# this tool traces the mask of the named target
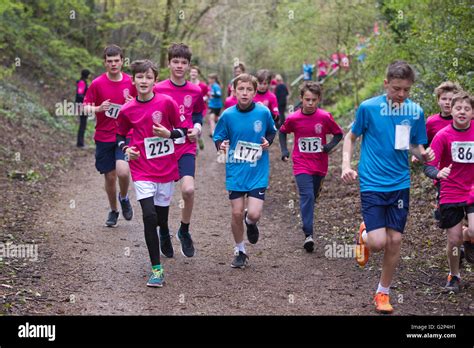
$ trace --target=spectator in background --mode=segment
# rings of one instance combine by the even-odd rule
[[[309,64],[308,63],[306,59],[305,58],[304,63],[302,66],[303,70],[303,79],[304,81],[308,81],[312,80],[313,68],[313,66]]]
[[[328,74],[329,64],[330,63],[326,60],[320,57],[317,61],[317,65],[316,65],[318,69],[317,76],[318,82],[320,82],[324,79],[325,79]]]
[[[275,78],[277,85],[275,89],[275,93],[277,100],[279,112],[279,125],[282,125],[285,121],[285,113],[287,105],[290,95],[290,93],[281,75],[277,74]],[[283,134],[279,133],[280,146],[282,154],[282,160],[287,161],[290,155],[283,152],[287,148],[286,143],[286,136],[283,136]],[[283,148],[283,143],[285,145]]]
[[[76,81],[76,92],[75,101],[76,105],[80,104],[82,105],[88,86],[88,78],[90,74],[90,71],[84,68],[81,72],[81,78]],[[77,138],[77,147],[82,148],[84,147],[84,136],[87,124],[87,120],[88,116],[83,112],[82,108],[80,108],[79,121],[79,126]]]
[[[238,76],[243,73],[245,73],[246,69],[245,65],[243,62],[239,62],[241,63],[234,65],[233,72],[233,78],[228,85],[227,90],[227,97],[231,97],[232,95],[232,86],[234,79]]]
[[[272,93],[275,93],[276,88],[278,83],[276,79],[276,75],[274,78],[273,76],[270,83],[270,87],[269,88]]]

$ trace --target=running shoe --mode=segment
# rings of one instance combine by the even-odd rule
[[[367,263],[369,258],[369,250],[367,246],[365,244],[362,237],[363,232],[366,230],[365,224],[366,223],[362,222],[359,229],[356,239],[355,256],[356,260],[360,267],[364,267]]]
[[[231,264],[232,269],[233,268],[237,268],[244,269],[248,264],[248,257],[244,252],[236,250],[234,253],[234,258]]]
[[[125,219],[129,221],[132,219],[133,215],[133,209],[130,202],[129,198],[127,198],[122,200],[119,193],[119,199],[121,206],[122,210],[122,214]]]
[[[307,236],[304,242],[303,248],[309,253],[313,252],[314,250],[314,241],[312,237],[312,235],[308,235],[310,236]]]
[[[247,236],[249,243],[254,244],[256,244],[258,240],[259,236],[259,230],[256,224],[247,224],[246,219],[248,213],[246,208],[245,210],[244,219],[244,220],[247,230]]]
[[[447,283],[446,284],[445,289],[449,292],[459,293],[460,291],[461,286],[460,285],[460,279],[456,276],[452,275],[448,275]]]
[[[172,247],[171,237],[169,233],[164,234],[159,233],[160,245],[160,254],[165,257],[169,258],[173,258],[174,254],[173,245]]]
[[[375,310],[379,313],[386,314],[390,314],[393,312],[393,308],[390,303],[389,295],[381,292],[379,292],[375,295],[374,299],[374,303],[376,307]]]
[[[195,250],[191,236],[189,232],[185,232],[181,231],[181,227],[176,235],[176,236],[179,241],[181,245],[181,251],[182,255],[189,258],[194,256]]]
[[[111,211],[108,213],[108,217],[105,224],[108,227],[116,227],[117,225],[118,218],[119,216],[119,212],[117,211]]]
[[[147,286],[152,287],[162,287],[165,281],[164,278],[164,274],[163,269],[159,269],[161,270],[152,270],[152,273],[147,283]]]

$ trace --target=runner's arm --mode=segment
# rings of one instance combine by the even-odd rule
[[[439,171],[435,166],[429,165],[425,165],[424,168],[424,174],[428,177],[432,179],[438,179],[438,175]]]
[[[122,152],[125,152],[126,148],[128,148],[128,146],[126,144],[126,137],[120,134],[116,134],[116,143],[118,147],[119,147]]]
[[[170,133],[170,137],[168,138],[172,139],[184,137],[187,133],[187,128],[182,127],[180,128],[173,129]]]
[[[330,142],[323,146],[323,152],[328,153],[335,148],[342,139],[343,138],[343,134],[341,133],[339,134],[335,134]]]
[[[192,113],[192,120],[194,127],[194,128],[198,129],[200,135],[202,131],[203,117],[203,116],[202,112]]]

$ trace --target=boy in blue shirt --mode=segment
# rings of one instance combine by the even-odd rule
[[[425,149],[422,144],[427,143],[424,113],[420,106],[408,99],[410,89],[415,79],[415,73],[409,64],[403,61],[395,61],[389,65],[384,85],[387,93],[364,101],[357,111],[356,118],[344,141],[342,168],[342,180],[346,183],[355,182],[358,175],[360,179],[361,205],[364,222],[361,226],[357,240],[356,256],[359,265],[363,266],[368,262],[369,250],[374,252],[384,250],[384,254],[381,277],[374,300],[377,312],[391,314],[394,310],[389,301],[389,289],[400,255],[401,242],[408,214],[409,206],[410,173],[409,168],[408,151],[424,163],[434,158],[433,151],[429,148]],[[356,139],[363,135],[358,173],[351,168],[351,160]]]
[[[232,215],[231,228],[236,245],[234,251],[234,259],[230,267],[237,268],[245,268],[248,262],[248,257],[246,253],[243,238],[243,221],[247,228],[247,238],[252,245],[258,241],[259,233],[257,223],[261,217],[266,188],[268,187],[270,170],[268,148],[272,143],[276,133],[276,128],[271,113],[267,107],[253,102],[257,87],[257,81],[255,77],[248,74],[241,74],[234,80],[233,84],[238,104],[227,109],[223,112],[216,126],[213,138],[217,149],[226,151],[226,188],[229,192],[229,197],[231,201]],[[248,197],[247,209],[245,209],[245,196]]]

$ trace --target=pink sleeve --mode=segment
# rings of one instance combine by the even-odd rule
[[[271,113],[276,116],[280,116],[279,115],[278,103],[275,95],[272,95],[271,102]]]
[[[183,122],[180,117],[179,109],[177,104],[174,100],[170,99],[169,100],[167,104],[167,109],[170,122],[173,128],[185,128],[185,126]]]
[[[120,110],[117,119],[118,128],[117,133],[122,136],[127,137],[127,135],[131,129],[131,126],[127,115],[122,112],[122,110]]]
[[[203,99],[201,95],[200,94],[198,98],[197,98],[193,108],[193,113],[202,113],[204,109],[204,103]]]
[[[443,151],[443,137],[438,134],[433,138],[433,140],[431,144],[431,148],[434,152],[435,156],[434,160],[427,163],[425,164],[438,168],[440,161],[441,163],[441,158]]]
[[[291,118],[289,117],[288,116],[282,126],[279,129],[279,131],[283,133],[288,134],[292,132],[291,125],[290,120],[291,122]]]
[[[327,114],[331,117],[328,117],[327,119],[329,127],[330,133],[334,135],[339,134],[343,134],[343,131],[341,127],[336,123],[331,114]]]
[[[93,81],[87,90],[84,100],[84,104],[88,104],[95,105],[96,95],[96,91],[95,84]]]

